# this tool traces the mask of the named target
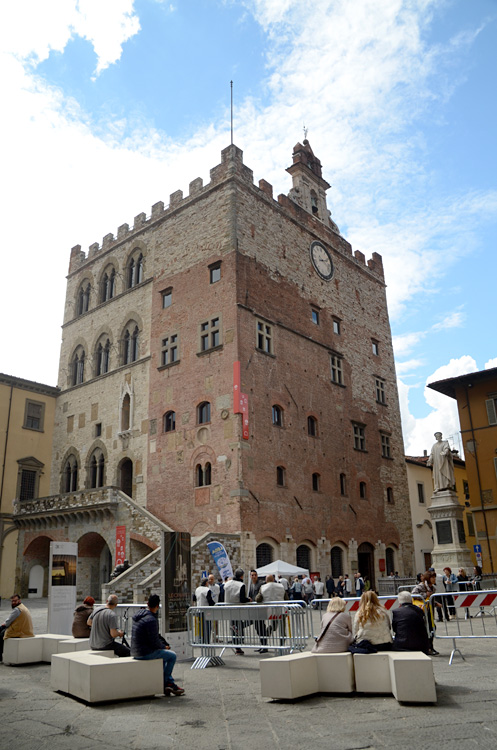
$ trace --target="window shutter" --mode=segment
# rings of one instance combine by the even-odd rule
[[[487,399],[486,402],[486,406],[489,424],[492,425],[497,424],[497,417],[495,401],[494,399]]]

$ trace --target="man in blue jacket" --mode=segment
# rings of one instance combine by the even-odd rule
[[[176,653],[170,649],[169,643],[159,634],[158,619],[158,614],[160,603],[160,597],[154,594],[149,597],[147,604],[147,609],[142,609],[133,616],[131,654],[137,660],[163,659],[164,691],[166,696],[171,695],[178,696],[184,694],[185,690],[176,685],[172,676],[173,667],[176,661]]]

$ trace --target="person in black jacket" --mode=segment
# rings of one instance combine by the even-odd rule
[[[393,644],[393,650],[404,651],[421,651],[426,654],[434,655],[430,643],[426,627],[425,618],[422,609],[412,603],[412,597],[410,593],[406,591],[401,591],[398,596],[400,607],[392,611],[392,626],[395,636]]]
[[[176,653],[172,651],[166,640],[159,634],[158,619],[158,614],[160,603],[159,595],[151,595],[148,600],[146,609],[142,609],[133,616],[131,655],[138,660],[163,659],[164,691],[165,695],[182,695],[186,691],[175,684],[172,674],[173,668],[176,661]]]

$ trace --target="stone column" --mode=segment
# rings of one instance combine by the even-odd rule
[[[459,503],[457,493],[449,488],[433,493],[428,511],[432,519],[433,529],[434,547],[432,553],[432,565],[438,573],[442,573],[444,567],[450,567],[455,574],[461,567],[471,571],[473,565],[469,549],[466,544],[463,520],[463,508]]]

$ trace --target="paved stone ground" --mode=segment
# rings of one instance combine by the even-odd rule
[[[243,658],[226,653],[226,667],[191,670],[190,663],[176,664],[174,677],[187,693],[179,698],[158,698],[101,705],[91,707],[50,690],[50,665],[44,664],[10,667],[0,664],[0,748],[22,748],[26,750],[91,750],[95,749],[152,750],[160,748],[181,748],[185,750],[263,750],[267,748],[332,748],[336,750],[354,750],[386,748],[445,750],[497,748],[497,640],[464,640],[461,647],[467,661],[457,657],[452,667],[448,663],[452,641],[436,641],[440,654],[434,661],[438,698],[437,706],[399,705],[393,696],[316,696],[293,702],[279,702],[260,698],[259,655],[247,653]],[[36,632],[46,632],[46,600],[33,600],[27,603],[32,611]],[[10,602],[2,602],[0,622],[4,621]]]

